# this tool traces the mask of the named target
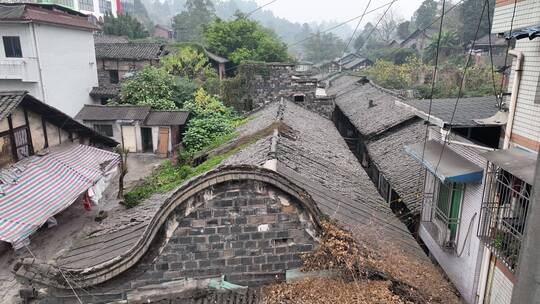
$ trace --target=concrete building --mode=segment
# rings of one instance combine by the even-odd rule
[[[133,153],[154,153],[160,156],[165,157],[169,156],[172,152],[181,142],[181,137],[189,115],[187,111],[159,111],[151,110],[150,106],[132,106],[128,105],[118,106],[85,105],[75,118],[101,134],[112,138],[121,144],[124,148]]]
[[[90,14],[98,19],[103,20],[104,15],[110,14],[116,17],[118,14],[127,13],[134,13],[134,0],[6,0],[2,3],[25,3],[48,4],[54,4],[75,10],[84,14]]]
[[[174,38],[174,34],[173,30],[162,25],[158,24],[156,24],[153,31],[152,36],[158,38],[162,38],[168,40]]]
[[[93,31],[97,29],[88,19],[86,15],[58,5],[24,4],[0,4],[0,85],[0,90],[25,90],[37,98],[69,115],[74,115],[81,109],[83,105],[92,102],[89,93],[98,84],[93,35]]]
[[[482,121],[495,115],[499,110],[497,100],[493,95],[487,97],[461,98],[455,112],[456,99],[414,100],[402,100],[397,103],[405,110],[410,110],[428,123],[429,127],[422,125],[418,131],[421,139],[414,143],[406,144],[405,149],[424,169],[423,179],[416,189],[421,191],[422,202],[418,234],[428,250],[431,257],[440,265],[467,303],[477,303],[477,289],[483,283],[479,280],[484,249],[477,231],[482,211],[482,195],[488,174],[485,170],[488,163],[482,154],[498,149],[503,122],[497,122],[492,120]]]

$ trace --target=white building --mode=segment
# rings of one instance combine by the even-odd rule
[[[73,117],[84,105],[93,101],[88,94],[98,83],[93,33],[96,28],[84,14],[56,5],[24,4],[0,4],[0,91],[25,90],[37,98]]]
[[[109,13],[116,17],[118,14],[125,13],[134,13],[134,0],[6,0],[2,3],[32,3],[55,4],[75,10],[85,14],[91,14],[97,18],[103,18],[105,14]]]

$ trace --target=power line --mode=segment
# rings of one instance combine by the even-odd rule
[[[356,34],[357,31],[363,20],[363,18],[365,15],[372,1],[373,0],[369,0],[369,1],[364,10],[362,15],[355,28],[351,37],[345,47],[342,53],[342,56],[344,56]]]
[[[519,0],[515,0],[513,10],[510,26],[509,36],[513,35],[512,34],[514,22],[516,12],[517,2]],[[511,40],[508,40],[507,45],[505,56],[504,64],[503,68],[506,68],[507,66],[508,55],[510,48]],[[501,97],[499,107],[502,107],[502,98],[504,87],[503,89],[504,83],[504,78],[505,80],[504,74],[504,70],[503,72],[503,76],[501,79],[500,89],[500,93]]]
[[[273,0],[251,11],[246,14],[246,17],[248,17],[254,13],[260,10],[265,7],[274,3],[279,0]]]
[[[365,14],[359,15],[343,22],[337,25],[319,32],[319,34],[331,31],[344,25],[360,18],[364,15],[364,16],[374,12],[387,6],[398,0],[394,0],[389,2],[367,12]],[[313,34],[306,38],[289,45],[290,46],[294,46],[306,41],[312,38],[317,36],[317,34]]]
[[[472,52],[476,43],[484,14],[487,4],[489,0],[485,0],[475,34],[475,39],[474,37],[473,43],[470,49],[469,53],[460,84],[458,94],[453,110],[449,125],[449,131],[444,139],[443,146],[441,150],[437,164],[435,168],[435,172],[437,172],[441,162],[443,154],[447,145],[449,136],[452,129],[452,124],[454,120],[458,105],[462,94],[463,88],[465,81],[468,67],[469,67],[472,56]]]
[[[390,9],[391,9],[392,5],[398,0],[393,0],[395,1],[392,1],[383,14],[379,19],[376,24],[372,29],[366,38],[366,40],[367,42],[373,33],[377,28],[377,27],[384,18]]]

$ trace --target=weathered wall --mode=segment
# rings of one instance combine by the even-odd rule
[[[256,63],[245,63],[239,68],[237,78],[227,80],[225,84],[225,94],[230,96],[225,97],[226,103],[241,112],[250,111],[260,107],[270,102],[278,101],[282,98],[295,102],[295,96],[302,96],[302,101],[297,101],[297,104],[330,118],[333,108],[333,102],[327,99],[316,99],[317,79],[303,73],[296,72],[294,64],[276,63]]]
[[[104,290],[114,291],[117,297],[123,297],[141,287],[187,279],[218,278],[223,274],[226,281],[242,285],[257,286],[285,279],[285,270],[301,267],[300,254],[312,251],[316,243],[315,235],[316,231],[314,220],[302,204],[274,186],[253,180],[236,180],[217,184],[199,192],[178,207],[170,216],[147,253],[140,262],[130,269],[112,280],[92,288],[94,293],[105,296]],[[51,290],[50,296],[60,301],[58,297],[70,297],[65,303],[71,303],[70,290],[60,291]]]
[[[285,193],[261,183],[246,181],[222,184],[198,194],[192,198],[190,204],[194,208],[189,210],[176,210],[176,214],[168,220],[170,228],[178,225],[165,245],[155,263],[138,266],[149,269],[145,276],[130,285],[134,287],[172,280],[184,277],[196,278],[225,275],[226,280],[234,283],[253,286],[284,279],[284,270],[301,266],[298,254],[311,251],[315,242],[310,234],[315,232],[306,212],[298,208],[298,202],[293,202]]]
[[[109,71],[114,70],[118,71],[119,81],[121,81],[125,78],[127,73],[134,72],[140,70],[146,66],[151,65],[157,66],[158,62],[157,60],[122,60],[102,59],[98,59],[97,63],[98,81],[100,86],[107,86],[112,84],[110,76]]]

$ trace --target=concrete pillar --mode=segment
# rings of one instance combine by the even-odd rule
[[[540,196],[536,196],[540,193],[540,153],[539,155],[536,168],[536,174],[534,182],[532,202],[529,204],[530,208],[528,212],[526,227],[523,240],[522,242],[516,283],[513,290],[512,300],[511,304],[540,303]]]

